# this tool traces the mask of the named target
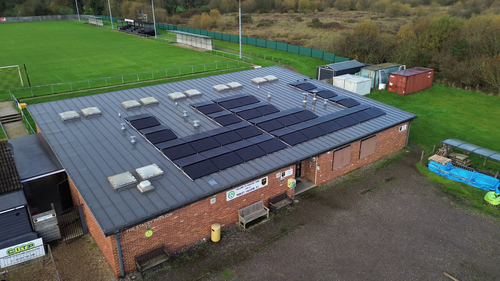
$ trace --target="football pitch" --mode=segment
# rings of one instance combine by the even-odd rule
[[[23,75],[24,83],[28,86],[23,64],[26,64],[31,85],[35,86],[88,80],[167,69],[221,62],[227,62],[228,59],[182,48],[114,31],[109,29],[89,26],[77,21],[49,21],[45,22],[5,23],[0,24],[0,32],[2,39],[2,50],[0,54],[0,66],[20,65]],[[19,79],[0,79],[0,97],[3,101],[9,89],[22,87]]]

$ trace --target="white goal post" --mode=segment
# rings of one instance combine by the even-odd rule
[[[15,65],[11,66],[8,66],[0,67],[0,71],[1,73],[2,69],[14,68],[17,69],[22,86],[24,89],[24,80],[23,82],[21,71],[19,65]],[[14,69],[13,71],[15,71]]]

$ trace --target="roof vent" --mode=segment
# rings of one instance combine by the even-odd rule
[[[150,191],[154,190],[155,188],[151,183],[150,181],[146,180],[141,182],[137,185],[137,187],[142,194],[143,194]]]
[[[193,122],[193,126],[196,128],[198,128],[200,125],[200,121],[198,120],[194,120]]]
[[[187,97],[192,98],[199,96],[203,95],[202,94],[201,92],[195,89],[189,89],[191,90],[186,90],[184,93]]]
[[[80,115],[75,111],[67,111],[58,114],[60,118],[63,122],[75,120],[80,118]]]
[[[137,143],[136,136],[130,136],[131,140],[131,142],[132,144],[136,144]]]
[[[151,165],[146,166],[136,169],[136,171],[143,180],[146,180],[161,176],[165,173],[155,164],[151,164]]]
[[[184,93],[179,92],[176,92],[168,94],[168,96],[171,100],[175,101],[186,98],[186,95],[182,94]]]
[[[223,84],[221,84],[213,86],[213,89],[218,92],[227,91],[225,90],[230,90],[231,88]]]
[[[255,84],[260,84],[268,82],[269,81],[261,77],[258,77],[253,79],[252,78],[252,82]]]
[[[235,90],[243,88],[243,85],[237,82],[229,82],[231,83],[227,83],[226,85],[233,90]]]
[[[131,109],[141,107],[141,104],[135,100],[127,100],[129,101],[125,101],[121,103],[124,108],[128,110],[129,109]]]
[[[102,112],[96,107],[90,107],[82,109],[81,110],[81,111],[85,118],[86,117],[90,117],[97,116],[101,115]]]
[[[263,78],[268,81],[271,82],[278,81],[278,78],[276,76],[272,75],[266,75],[268,76],[264,76]]]
[[[140,99],[141,104],[145,106],[152,105],[158,105],[159,103],[159,102],[156,98],[152,97],[148,97]]]
[[[111,184],[115,190],[118,190],[131,185],[135,184],[138,180],[128,171],[112,176],[108,177],[108,179]]]
[[[183,117],[188,117],[188,111],[184,110],[183,113]]]

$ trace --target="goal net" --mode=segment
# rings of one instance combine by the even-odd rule
[[[8,93],[10,89],[15,89],[19,88],[24,87],[24,83],[21,72],[20,68],[17,64],[13,66],[8,66],[0,67],[0,92],[4,93]]]

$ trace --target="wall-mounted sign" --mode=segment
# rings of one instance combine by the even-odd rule
[[[399,127],[399,132],[405,131],[407,129],[407,125],[406,124],[404,125]]]
[[[226,193],[226,197],[227,201],[229,201],[258,189],[264,187],[268,185],[268,177],[263,177],[265,178],[258,179],[237,188],[229,191]]]
[[[11,266],[20,263],[40,257],[45,256],[45,250],[43,246],[43,242],[42,238],[32,240],[16,245],[11,246],[0,250],[0,268]]]
[[[281,174],[281,178],[284,178],[292,175],[293,173],[293,168],[291,168],[287,170],[282,172]]]
[[[145,236],[149,238],[150,237],[153,235],[153,231],[152,230],[148,230],[147,232],[146,230]]]

